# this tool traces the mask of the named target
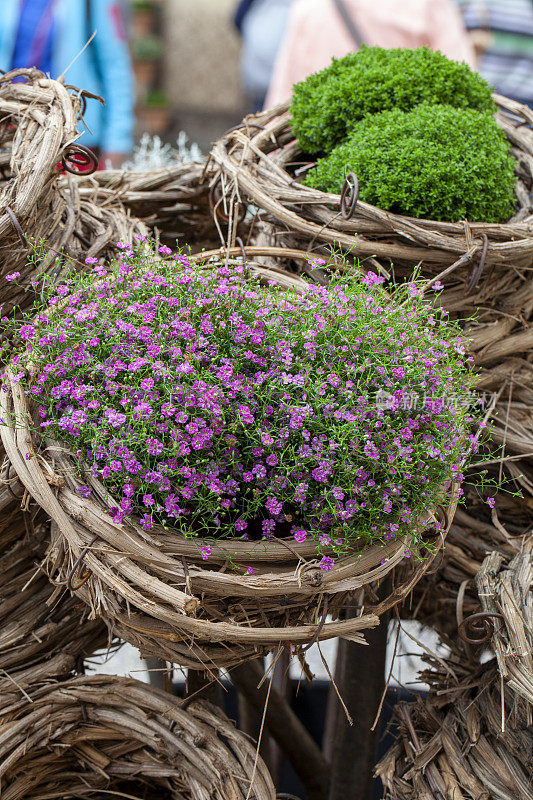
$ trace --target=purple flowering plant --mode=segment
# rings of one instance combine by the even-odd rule
[[[21,322],[17,378],[35,403],[41,435],[67,444],[80,461],[81,496],[91,495],[90,474],[107,489],[110,515],[117,524],[131,517],[147,530],[157,525],[202,538],[235,537],[243,539],[290,537],[297,542],[315,541],[323,570],[333,566],[332,556],[369,543],[383,543],[411,531],[418,515],[440,503],[450,483],[460,480],[472,410],[467,402],[473,375],[459,326],[426,302],[416,280],[387,294],[378,275],[332,275],[328,287],[309,285],[302,295],[260,282],[240,260],[198,267],[184,252],[156,254],[144,243],[136,250],[125,247],[119,259],[107,265],[88,261],[89,272],[73,274],[59,285],[42,287],[40,308]],[[414,394],[422,400],[414,409],[403,401]],[[452,396],[466,402],[445,403]]]

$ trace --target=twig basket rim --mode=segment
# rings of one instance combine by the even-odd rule
[[[184,790],[188,797],[245,800],[252,778],[254,794],[259,800],[275,800],[274,785],[262,759],[256,756],[255,746],[219,709],[200,699],[189,703],[153,686],[131,678],[103,674],[88,676],[83,675],[60,682],[33,686],[29,695],[10,705],[0,703],[0,775],[6,796],[18,786],[17,798],[34,798],[41,785],[50,792],[46,797],[63,798],[83,784],[91,797],[111,785],[139,781],[139,798],[146,797],[147,780],[156,779],[151,787],[155,796],[166,789],[169,797],[182,798]],[[24,771],[19,770],[18,761],[24,764]],[[76,784],[79,769],[82,777]],[[27,781],[33,770],[33,781]],[[113,743],[120,745],[117,753]]]

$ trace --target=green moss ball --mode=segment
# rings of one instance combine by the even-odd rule
[[[306,175],[306,185],[328,192],[340,193],[347,172],[354,172],[359,180],[361,200],[389,211],[412,217],[438,220],[500,223],[508,220],[514,211],[515,162],[504,134],[488,112],[422,104],[408,112],[395,109],[366,117],[357,124],[346,142],[336,147],[327,158],[319,159],[316,167]]]
[[[490,111],[496,111],[491,95],[492,88],[466,64],[452,61],[439,52],[432,51],[425,47],[414,49],[401,48],[391,49],[363,46],[358,52],[333,61],[330,66],[294,86],[291,108],[294,132],[303,150],[310,153],[321,152],[329,153],[334,146],[344,140],[353,123],[368,115],[395,108],[406,111],[424,102]]]

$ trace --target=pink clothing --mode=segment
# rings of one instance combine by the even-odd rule
[[[434,50],[439,50],[453,60],[474,64],[474,53],[463,24],[461,15],[454,0],[344,0],[364,43],[371,45],[378,45],[386,48],[401,47],[414,48],[425,45]],[[329,65],[333,56],[339,58],[357,49],[333,0],[295,0],[291,10],[285,36],[278,52],[265,106],[269,107],[291,98],[293,85]]]

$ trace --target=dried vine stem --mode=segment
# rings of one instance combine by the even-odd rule
[[[263,714],[265,704],[268,702],[265,717],[265,723],[271,735],[289,760],[306,791],[306,796],[311,800],[327,800],[329,784],[329,767],[316,743],[297,717],[281,693],[274,688],[270,688],[270,697],[268,682],[264,681],[264,672],[258,662],[252,661],[235,667],[231,671],[232,681],[259,715]]]
[[[10,800],[72,800],[76,798],[125,797],[135,800],[243,800],[274,800],[275,794],[271,778],[262,760],[258,759],[251,784],[256,749],[216,707],[203,702],[192,703],[185,708],[182,701],[165,692],[135,680],[106,675],[70,679],[55,685],[33,688],[28,698],[9,705],[0,705],[0,777],[3,797]]]
[[[533,658],[533,575],[532,540],[509,562],[496,552],[486,558],[476,578],[480,604],[484,612],[498,613],[498,620],[483,646],[492,648],[495,658],[481,666],[472,647],[460,648],[456,645],[446,662],[435,662],[421,677],[430,684],[430,696],[415,703],[401,704],[394,711],[400,725],[396,743],[377,766],[376,773],[384,783],[388,800],[439,800],[475,798],[479,800],[532,800],[531,761],[533,750]]]
[[[83,93],[58,81],[52,80],[36,69],[10,71],[0,78],[0,165],[3,178],[0,182],[0,301],[4,314],[14,308],[27,306],[33,301],[29,282],[36,277],[33,266],[27,262],[30,238],[44,242],[49,252],[41,267],[41,271],[57,277],[63,269],[62,258],[68,256],[79,261],[82,267],[86,256],[108,256],[114,254],[116,241],[131,241],[134,234],[146,234],[147,230],[143,223],[129,216],[118,200],[104,205],[80,194],[78,186],[79,177],[72,174],[61,175],[58,168],[66,152],[80,135],[78,123],[81,119]],[[6,283],[5,276],[19,271],[20,279]],[[25,82],[12,82],[21,76]]]
[[[107,629],[100,620],[88,621],[88,611],[70,594],[50,583],[41,565],[49,545],[49,524],[42,513],[33,504],[24,512],[20,505],[25,491],[19,481],[9,473],[9,464],[4,462],[8,469],[3,471],[4,478],[0,490],[0,693],[3,703],[13,698],[20,699],[34,684],[71,673],[78,665],[79,660],[106,646],[108,639]]]
[[[476,577],[476,586],[482,611],[486,614],[493,615],[498,621],[491,626],[491,646],[495,654],[500,675],[515,695],[520,698],[525,709],[529,725],[533,725],[533,537],[529,538],[509,563],[500,553],[491,553],[484,561]]]

